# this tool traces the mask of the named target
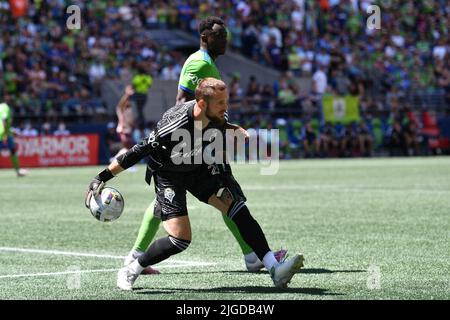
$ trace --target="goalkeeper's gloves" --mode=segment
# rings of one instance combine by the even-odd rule
[[[95,197],[99,195],[104,187],[106,182],[113,178],[114,176],[111,171],[107,168],[101,172],[95,177],[94,177],[90,183],[86,192],[85,199],[85,205],[88,209],[90,205],[90,201],[93,195]]]

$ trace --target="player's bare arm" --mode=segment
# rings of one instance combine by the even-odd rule
[[[125,89],[125,91],[118,103],[116,107],[117,110],[124,110],[128,104],[129,100],[129,99],[134,93],[133,87],[131,85],[127,85]]]
[[[228,122],[225,125],[225,129],[232,129],[239,132],[239,133],[243,135],[246,139],[250,137],[249,133],[245,129],[240,126],[236,124],[232,124]]]
[[[195,99],[195,95],[179,88],[178,91],[176,99],[176,104],[180,104],[191,100]]]

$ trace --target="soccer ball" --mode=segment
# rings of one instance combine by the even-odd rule
[[[119,191],[111,187],[105,187],[97,197],[92,196],[90,202],[90,210],[92,215],[98,220],[104,222],[110,222],[115,220],[119,218],[123,212],[124,206],[124,201],[123,197]]]

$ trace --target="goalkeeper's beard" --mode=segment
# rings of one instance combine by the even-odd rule
[[[210,121],[215,124],[222,125],[225,123],[225,119],[224,117],[220,118],[220,117],[213,114],[209,111],[209,108],[207,108],[205,114],[209,121]]]

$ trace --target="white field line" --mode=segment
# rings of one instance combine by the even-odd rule
[[[242,185],[242,190],[261,191],[287,191],[291,190],[314,191],[351,192],[406,192],[413,193],[436,194],[446,194],[450,193],[450,190],[438,190],[422,189],[416,188],[406,189],[383,187],[369,187],[360,186],[352,187],[333,185],[303,185],[305,186],[295,185],[266,186],[262,185]]]
[[[23,274],[1,275],[0,274],[0,279],[5,278],[10,278],[33,277],[53,276],[73,274],[92,273],[118,272],[119,268],[116,269],[104,269],[82,270],[67,271],[59,272],[49,272],[45,273]],[[158,265],[158,269],[178,268],[183,267],[188,267],[193,265],[187,265],[179,264],[177,265]]]
[[[110,259],[121,259],[121,260],[125,259],[125,256],[121,256],[98,254],[86,253],[72,252],[53,250],[31,249],[22,248],[6,247],[0,247],[0,251],[12,252],[31,253],[43,254],[56,255],[61,255],[83,257],[103,258]],[[181,266],[211,266],[217,263],[202,262],[198,262],[182,260],[174,260],[170,259],[161,263],[177,264]],[[158,267],[177,267],[175,266],[163,266],[158,264]]]
[[[104,272],[111,272],[120,270],[118,269],[97,269],[95,270],[83,270],[71,271],[57,272],[45,273],[25,274],[20,274],[6,275],[2,275],[1,274],[0,279],[5,278],[10,278],[31,277],[52,276],[60,275],[75,274],[87,273]]]
[[[402,192],[426,194],[449,194],[450,190],[440,189],[424,189],[423,186],[416,188],[413,187],[408,189],[404,188],[396,188],[381,186],[361,186],[317,185],[282,185],[280,182],[280,185],[241,185],[243,190],[254,191],[297,191],[295,190],[320,192],[324,191],[348,193],[349,192]],[[15,188],[22,189],[26,188],[35,189],[39,186],[35,184],[31,185],[22,184],[15,186]],[[194,210],[198,208],[195,206],[193,207],[188,207],[189,210]],[[0,189],[5,189],[0,184]]]

